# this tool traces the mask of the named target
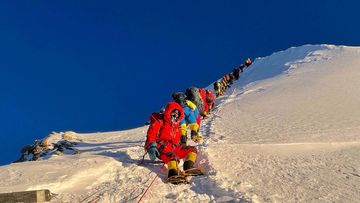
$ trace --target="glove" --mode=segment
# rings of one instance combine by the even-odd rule
[[[160,154],[157,148],[157,143],[155,142],[153,142],[149,144],[148,150],[149,158],[153,161],[157,158],[155,157],[159,157],[160,155]]]

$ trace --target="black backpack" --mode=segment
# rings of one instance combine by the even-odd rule
[[[194,87],[190,87],[186,89],[186,93],[187,99],[193,102],[197,107],[199,111],[199,114],[203,116],[204,114],[203,102],[198,88]]]
[[[213,86],[216,91],[218,89],[218,85],[216,84],[219,82],[215,82],[214,81]]]
[[[179,104],[183,107],[186,106],[186,99],[187,97],[185,93],[181,92],[176,92],[172,94],[172,97],[175,102]]]

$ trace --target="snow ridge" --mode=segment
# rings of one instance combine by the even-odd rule
[[[147,126],[125,131],[83,134],[71,132],[61,138],[77,144],[73,146],[80,154],[60,156],[56,154],[45,156],[43,161],[16,163],[0,167],[0,192],[39,189],[50,189],[53,193],[52,202],[137,202],[151,183],[154,181],[140,202],[357,202],[360,198],[360,139],[358,135],[360,123],[360,79],[360,48],[329,45],[305,45],[300,47],[292,47],[284,51],[277,52],[267,57],[257,58],[232,86],[223,97],[216,100],[216,107],[209,119],[203,121],[200,132],[206,138],[202,144],[197,144],[198,152],[198,167],[206,172],[206,176],[192,177],[189,184],[177,186],[163,183],[166,178],[166,169],[163,164],[146,162],[143,166],[138,164],[144,154],[144,145]]]

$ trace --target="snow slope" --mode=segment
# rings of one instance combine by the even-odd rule
[[[76,148],[82,153],[75,155],[53,156],[43,161],[16,163],[0,167],[0,192],[6,192],[37,189],[48,189],[55,194],[51,202],[137,202],[151,183],[153,183],[141,200],[143,202],[287,202],[360,202],[360,137],[358,133],[360,128],[360,48],[328,45],[305,45],[275,53],[270,56],[256,59],[251,67],[246,70],[224,96],[216,101],[217,105],[212,116],[201,124],[201,133],[205,138],[204,143],[199,145],[198,166],[207,172],[206,176],[192,178],[189,185],[176,186],[162,183],[166,177],[166,170],[162,164],[137,165],[144,152],[143,147],[147,126],[125,131],[87,134],[67,133],[65,137],[69,140],[78,142]],[[64,133],[56,135],[62,137]]]

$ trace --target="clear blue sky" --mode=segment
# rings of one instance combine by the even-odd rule
[[[181,91],[192,85],[204,87],[231,70],[248,56],[252,57],[265,56],[292,46],[326,43],[331,44],[360,45],[359,8],[359,1],[353,0],[343,1],[339,0],[317,1],[304,0],[298,1],[272,1],[262,0],[240,1],[236,0],[214,1],[69,1],[1,1],[0,6],[0,100],[0,166],[18,159],[21,147],[47,135],[50,131],[61,131],[72,130],[79,132],[113,131],[141,126],[147,119],[150,113],[158,110],[168,101],[173,91]]]

